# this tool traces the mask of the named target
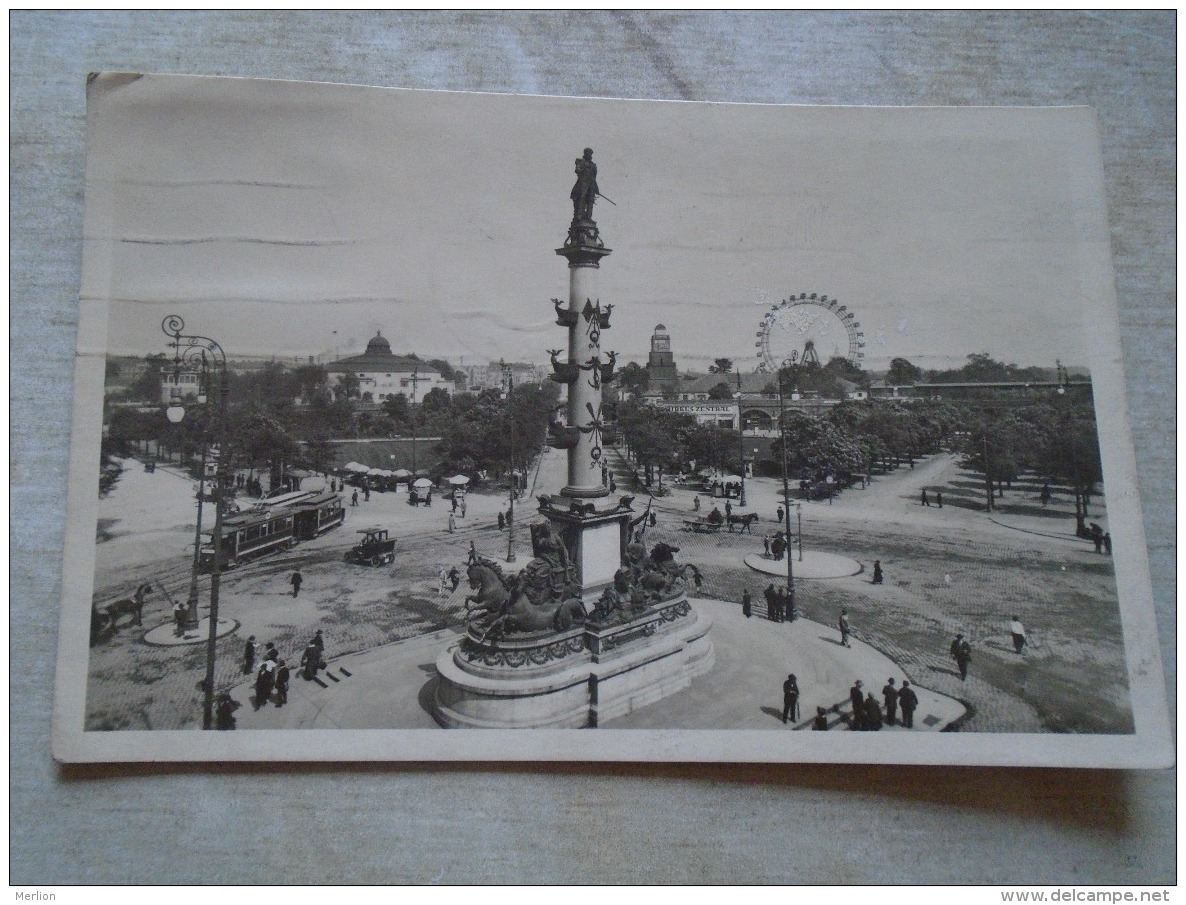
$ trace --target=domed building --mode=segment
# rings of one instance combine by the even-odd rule
[[[452,394],[454,387],[452,381],[447,381],[437,367],[415,358],[393,354],[389,341],[377,331],[376,336],[369,341],[363,354],[343,358],[326,366],[331,385],[341,385],[350,374],[358,379],[361,401],[377,404],[401,393],[411,402],[420,402],[426,393],[435,388],[441,388]]]

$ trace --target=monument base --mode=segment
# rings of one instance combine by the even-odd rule
[[[441,654],[435,666],[439,676],[433,702],[433,716],[447,728],[591,728],[659,700],[688,686],[693,678],[711,669],[715,658],[710,636],[711,620],[693,609],[683,594],[655,604],[624,621],[607,625],[589,624],[564,631],[522,635],[483,645],[470,635]]]

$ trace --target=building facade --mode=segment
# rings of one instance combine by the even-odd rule
[[[358,380],[360,398],[363,402],[380,403],[401,393],[411,402],[419,403],[430,390],[439,388],[453,394],[454,383],[445,379],[440,370],[428,363],[415,358],[393,355],[389,341],[378,332],[369,342],[363,354],[340,359],[325,367],[332,387],[340,387],[350,375]]]

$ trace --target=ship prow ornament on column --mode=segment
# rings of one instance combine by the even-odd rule
[[[658,542],[648,552],[644,541],[646,512],[636,513],[632,496],[612,500],[603,478],[602,384],[612,379],[616,356],[600,351],[601,332],[609,328],[613,304],[603,306],[595,288],[600,261],[611,253],[600,237],[592,206],[600,195],[591,148],[575,161],[576,180],[572,189],[573,215],[564,244],[555,252],[569,261],[569,300],[553,299],[558,325],[568,330],[568,358],[561,362],[559,349],[551,351],[554,380],[567,386],[567,423],[551,425],[548,444],[567,453],[567,485],[555,496],[539,495],[539,510],[547,521],[532,528],[533,559],[517,576],[504,576],[496,562],[483,558],[471,546],[466,634],[439,657],[432,711],[443,726],[482,728],[591,728],[681,690],[715,663],[709,619],[692,608],[685,593],[690,582],[699,587],[700,574],[694,565],[676,563],[677,548]]]

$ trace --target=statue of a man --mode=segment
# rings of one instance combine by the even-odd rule
[[[597,181],[597,168],[592,159],[593,152],[592,148],[585,148],[582,158],[576,159],[575,164],[576,181],[570,194],[574,207],[574,220],[592,220],[593,205],[599,193]]]

